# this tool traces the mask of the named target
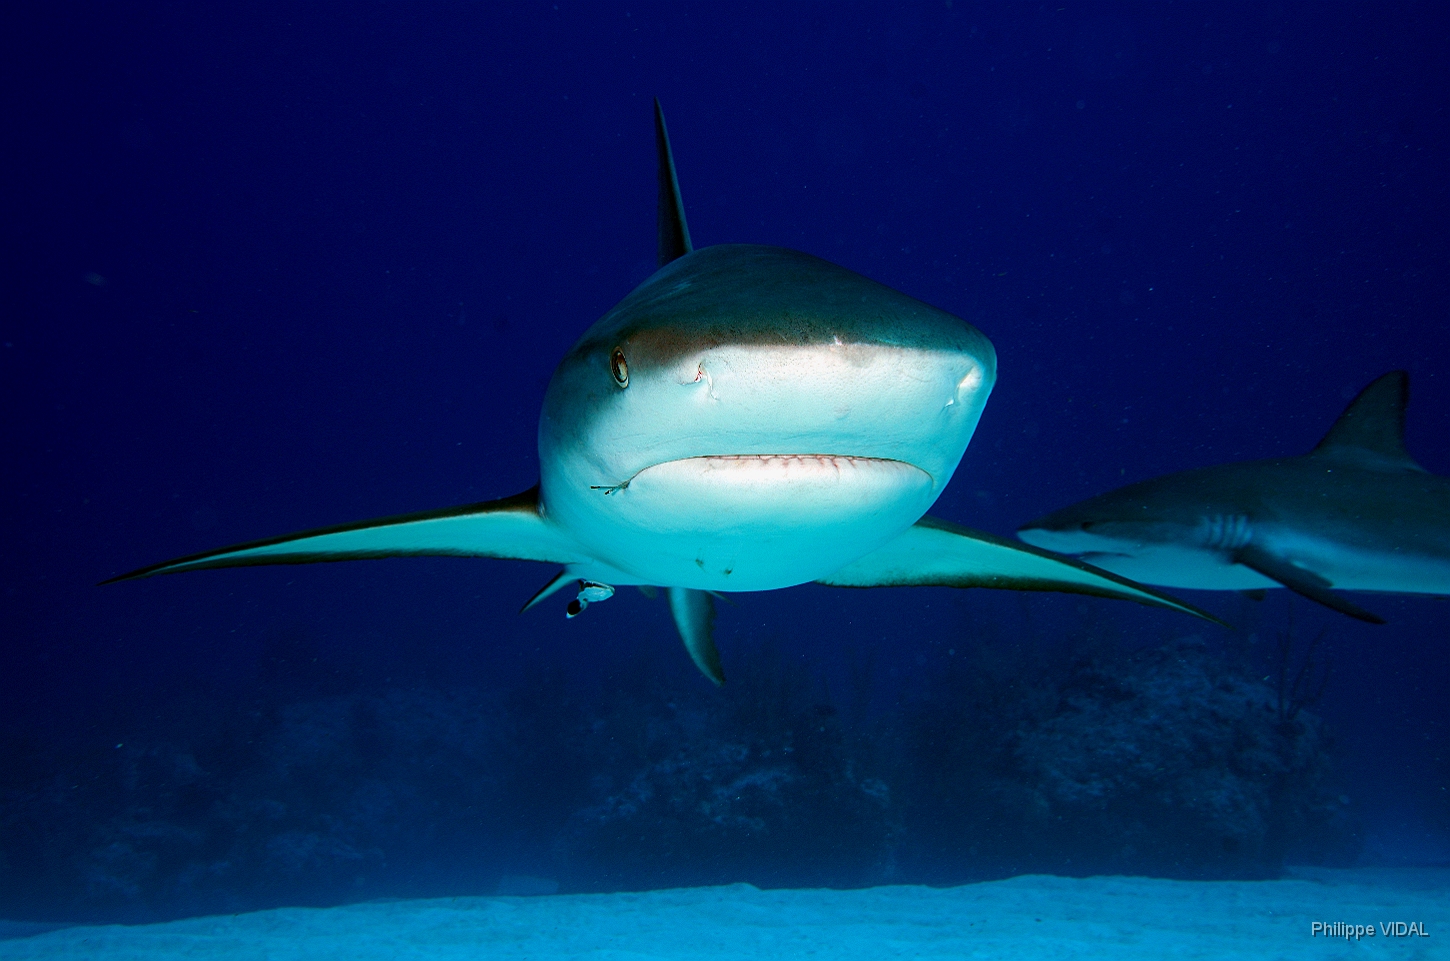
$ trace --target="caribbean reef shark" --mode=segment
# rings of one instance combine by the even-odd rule
[[[1047,515],[1023,527],[1018,534],[1025,542],[1076,555],[1111,571],[1155,585],[1216,590],[1253,590],[1281,586],[1350,616],[1377,624],[1384,620],[1337,594],[1332,589],[1450,595],[1450,479],[1429,474],[1407,454],[1403,439],[1409,375],[1395,370],[1376,379],[1352,402],[1318,445],[1307,455],[1202,468],[1129,485]]]
[[[560,362],[546,390],[538,436],[541,477],[537,487],[506,499],[329,527],[232,546],[149,566],[112,580],[208,568],[430,555],[505,558],[555,563],[564,568],[524,606],[532,606],[573,581],[579,583],[570,617],[624,585],[666,588],[671,613],[692,660],[717,685],[724,675],[712,636],[714,592],[773,590],[809,582],[848,587],[933,585],[1067,591],[1127,599],[1207,616],[1168,596],[1075,560],[924,516],[949,482],[972,436],[996,377],[995,349],[982,333],[956,317],[804,252],[766,246],[724,245],[693,249],[662,112],[655,101],[659,270],[587,330]]]

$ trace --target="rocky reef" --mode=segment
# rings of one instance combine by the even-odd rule
[[[1290,854],[1302,860],[1341,860],[1353,855],[1354,829],[1343,801],[1329,790],[1329,752],[1317,717],[1301,710],[1289,713],[1276,689],[1192,638],[1136,651],[1098,651],[1027,671],[1018,662],[1004,669],[999,656],[979,660],[968,677],[949,680],[946,687],[973,692],[966,698],[925,700],[910,719],[912,743],[934,743],[936,777],[925,766],[898,775],[913,783],[921,841],[935,851],[955,851],[996,873],[1043,871],[1074,874],[1122,873],[1191,878],[1274,877]]]
[[[61,752],[34,734],[6,733],[0,748],[0,916],[141,919],[268,906],[506,889],[521,876],[552,890],[608,890],[748,880],[760,886],[951,882],[1026,872],[1240,878],[1273,877],[1285,862],[1352,859],[1357,832],[1332,778],[1330,741],[1306,702],[1243,657],[1188,638],[1147,648],[978,644],[914,684],[887,691],[864,667],[854,672],[846,699],[832,697],[823,679],[768,644],[751,653],[720,693],[683,674],[660,677],[643,664],[621,664],[599,684],[584,684],[556,667],[536,666],[501,690],[297,684],[265,686],[248,698],[177,698],[117,743]]]
[[[663,700],[635,695],[611,699],[592,729],[590,756],[603,760],[593,780],[594,802],[572,814],[554,846],[559,867],[584,882],[633,888],[711,883],[723,878],[751,880],[760,885],[861,885],[886,877],[901,826],[888,784],[872,771],[870,747],[844,725],[841,714],[799,665],[765,646],[718,697]]]

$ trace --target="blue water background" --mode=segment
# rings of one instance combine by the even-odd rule
[[[553,571],[538,564],[437,559],[216,571],[96,588],[96,581],[160,559],[300,528],[504,496],[535,484],[537,411],[553,365],[582,331],[654,269],[655,185],[650,98],[664,102],[694,241],[781,244],[825,257],[970,320],[995,342],[1000,378],[975,438],[934,514],[1002,534],[1045,512],[1126,482],[1201,465],[1306,452],[1360,388],[1388,369],[1411,371],[1408,448],[1429,471],[1450,474],[1447,173],[1450,16],[1440,4],[557,4],[72,5],[4,14],[4,255],[0,259],[0,525],[0,731],[40,757],[102,755],[190,696],[238,711],[282,673],[293,697],[358,685],[506,693],[551,670],[580,685],[637,683],[642,664],[683,691],[697,684],[662,605],[629,591],[567,623],[559,605],[515,613]],[[926,687],[967,644],[1044,644],[1095,632],[1138,646],[1192,633],[1228,646],[1227,633],[1177,615],[1081,597],[925,590],[840,591],[806,586],[723,604],[717,631],[727,670],[739,672],[766,644],[840,692],[852,657],[874,657],[877,712]],[[1324,634],[1335,670],[1318,711],[1334,734],[1337,778],[1380,858],[1443,859],[1450,827],[1450,606],[1430,598],[1360,597],[1391,623],[1374,628],[1296,600],[1296,630]],[[403,866],[361,892],[366,897],[488,884],[502,873],[547,874],[502,812],[493,845],[459,852],[459,863]],[[1261,641],[1287,626],[1291,600],[1184,593]],[[529,791],[547,807],[548,772]]]

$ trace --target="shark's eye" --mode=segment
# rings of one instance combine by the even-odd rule
[[[612,353],[610,364],[613,377],[617,385],[621,388],[626,388],[629,383],[629,371],[624,352],[621,348],[615,348]]]

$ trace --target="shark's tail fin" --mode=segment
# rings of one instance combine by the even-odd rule
[[[658,215],[658,265],[663,266],[693,250],[686,221],[669,139],[660,102],[657,97],[654,102],[659,188]]]
[[[1312,456],[1353,459],[1358,466],[1376,467],[1387,470],[1423,470],[1408,453],[1404,444],[1405,413],[1409,396],[1409,380],[1407,371],[1397,370],[1382,375],[1365,388],[1346,409],[1312,452]]]

